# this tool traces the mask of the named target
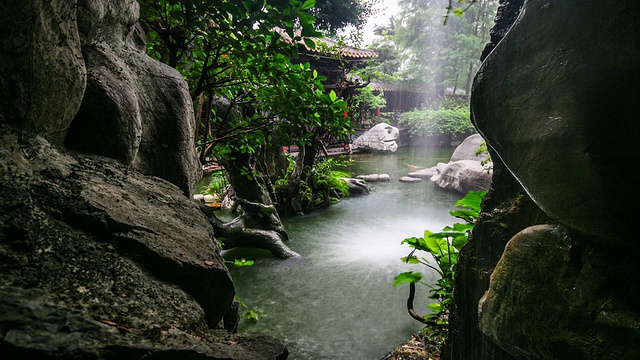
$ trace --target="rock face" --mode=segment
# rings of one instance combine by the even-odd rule
[[[382,151],[389,151],[394,152],[397,150],[398,146],[396,142],[399,136],[399,130],[392,126],[384,123],[380,123],[369,129],[366,133],[355,139],[352,145],[352,149],[358,149]]]
[[[68,147],[113,158],[146,174],[161,177],[179,186],[188,196],[192,195],[196,183],[200,177],[200,168],[194,145],[195,127],[192,104],[186,82],[176,70],[152,59],[145,54],[144,36],[137,25],[139,15],[139,6],[135,0],[108,1],[104,0],[79,0],[78,5],[78,21],[83,55],[88,73],[87,86],[80,109],[70,127],[65,143]]]
[[[543,211],[567,226],[582,232],[637,244],[619,224],[635,221],[637,212],[627,210],[636,208],[635,201],[640,195],[638,190],[630,190],[626,184],[632,179],[640,179],[640,173],[628,165],[640,162],[640,153],[634,143],[640,136],[640,122],[636,121],[640,108],[640,47],[628,45],[640,43],[639,21],[640,5],[637,1],[604,2],[592,1],[531,1],[526,2],[523,14],[485,62],[476,82],[473,105],[479,130]],[[536,82],[536,86],[522,86]],[[607,14],[604,23],[602,14]]]
[[[208,218],[186,195],[192,194],[199,169],[193,143],[193,115],[186,84],[177,72],[145,56],[143,35],[137,31],[138,3],[132,0],[28,1],[9,0],[0,2],[0,163],[0,348],[3,357],[20,359],[284,359],[287,355],[286,347],[260,335],[238,335],[224,329],[235,329],[239,313],[233,303],[235,291]],[[71,154],[63,145],[75,149]]]
[[[467,246],[462,250],[457,270],[455,302],[457,309],[451,318],[452,329],[443,359],[566,359],[639,358],[640,354],[634,344],[640,340],[640,308],[633,304],[639,295],[638,248],[628,226],[638,215],[637,207],[631,203],[638,195],[620,182],[639,177],[627,164],[639,162],[640,152],[628,143],[638,140],[638,125],[635,119],[640,97],[638,46],[627,46],[639,42],[638,24],[640,4],[631,0],[612,3],[593,1],[526,1],[502,0],[492,38],[492,46],[499,44],[488,56],[476,77],[472,98],[472,111],[476,125],[487,141],[495,165],[492,187],[483,204],[483,211]],[[520,16],[511,30],[507,32],[519,12]]]
[[[637,284],[640,277],[634,267],[626,265],[634,258],[614,250],[609,246],[596,245],[568,232],[561,225],[537,225],[525,229],[513,237],[506,246],[502,258],[493,272],[489,289],[479,303],[479,324],[483,332],[492,337],[501,346],[520,358],[549,359],[597,359],[608,358],[631,359],[640,358],[640,349],[632,345],[640,341],[640,315],[627,306],[629,300],[637,298],[639,291],[623,285],[630,283]],[[603,263],[612,264],[603,267]]]
[[[146,174],[161,177],[179,186],[186,195],[192,195],[201,171],[194,146],[194,117],[187,84],[177,71],[146,56],[143,36],[136,25],[138,18],[138,3],[134,0],[107,1],[103,0],[57,1],[31,1],[27,4],[16,0],[7,0],[0,3],[0,24],[4,30],[0,42],[0,68],[5,69],[0,76],[0,121],[21,128],[21,136],[41,135],[55,145],[65,144],[76,150],[104,155],[118,160]]]
[[[63,154],[42,138],[34,138],[26,144],[19,143],[15,132],[2,127],[0,133],[0,181],[0,252],[3,264],[0,286],[0,325],[4,330],[0,336],[0,350],[17,358],[96,358],[115,359],[124,354],[141,359],[148,353],[171,357],[174,353],[208,359],[229,358],[244,359],[280,357],[286,352],[285,348],[264,337],[237,336],[216,330],[232,304],[234,288],[207,219],[194,202],[185,198],[177,187],[161,179],[141,175],[112,160],[96,157]]]
[[[67,0],[36,0],[27,2],[14,0],[0,1],[0,28],[3,29],[0,38],[0,100],[0,123],[10,123],[21,130],[21,135],[26,137],[37,134],[45,137],[55,144],[62,144],[68,129],[80,106],[85,88],[87,72],[82,58],[76,18],[76,2]]]

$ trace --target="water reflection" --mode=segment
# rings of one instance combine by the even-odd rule
[[[410,252],[408,247],[400,245],[402,239],[412,236],[420,236],[425,229],[436,230],[455,221],[447,212],[460,196],[438,189],[429,182],[410,184],[399,183],[397,179],[412,170],[407,164],[422,167],[432,166],[439,161],[447,161],[451,150],[434,153],[416,152],[401,149],[396,155],[358,155],[349,170],[355,175],[362,173],[387,173],[391,175],[391,183],[372,183],[372,195],[344,200],[328,209],[309,215],[284,220],[291,239],[289,245],[293,250],[303,255],[302,259],[278,260],[261,251],[236,250],[225,253],[226,258],[249,257],[257,260],[253,267],[230,269],[239,295],[247,305],[259,307],[266,315],[257,323],[242,322],[240,331],[265,333],[285,342],[289,347],[291,359],[378,359],[419,329],[420,325],[409,317],[405,308],[407,287],[391,287],[395,275],[410,268],[398,259]],[[425,311],[427,289],[419,287],[416,309]],[[423,266],[416,266],[431,282],[435,276]]]

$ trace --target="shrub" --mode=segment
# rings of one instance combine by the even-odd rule
[[[470,111],[468,107],[456,107],[452,108],[424,109],[403,113],[400,117],[399,124],[406,126],[411,137],[420,136],[429,136],[448,135],[453,136],[473,133],[475,130],[470,120]]]

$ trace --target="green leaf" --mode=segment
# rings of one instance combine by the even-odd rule
[[[305,36],[304,41],[306,45],[310,50],[314,50],[316,47],[316,42],[309,38],[307,38]]]
[[[254,260],[249,260],[242,258],[238,259],[235,259],[234,262],[234,266],[241,267],[253,266],[255,262]]]
[[[410,272],[405,272],[400,274],[395,277],[394,281],[393,286],[396,286],[403,283],[415,283],[421,280],[423,276],[422,275],[421,273],[415,273],[412,271],[408,271]]]
[[[402,257],[401,260],[406,263],[411,264],[419,264],[421,263],[419,259],[418,259],[414,256],[410,256],[412,257]]]
[[[430,309],[435,313],[439,313],[443,311],[443,307],[441,303],[435,302],[436,303],[431,303],[426,306],[426,307]]]
[[[309,28],[313,29],[313,23],[315,19],[311,14],[303,12],[301,12],[297,14],[297,16],[303,29],[305,28]]]
[[[468,241],[468,236],[464,235],[459,236],[455,237],[454,236],[452,243],[453,247],[459,251]]]
[[[449,243],[446,239],[439,238],[436,236],[425,237],[424,242],[426,246],[432,254],[439,255],[444,255],[447,251]]]
[[[486,191],[469,191],[463,198],[456,202],[455,207],[464,207],[469,209],[474,210],[479,213],[481,210],[481,204],[482,200],[486,194]]]
[[[473,224],[477,218],[478,218],[479,214],[477,211],[473,210],[454,210],[449,212],[453,216],[464,220],[471,224]]]
[[[306,10],[310,9],[314,7],[316,3],[316,0],[306,0],[302,6],[301,8],[302,10]]]
[[[329,97],[332,102],[335,102],[337,98],[337,96],[334,90],[331,90],[329,94]]]

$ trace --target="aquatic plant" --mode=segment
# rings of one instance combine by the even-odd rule
[[[443,229],[436,233],[426,230],[423,237],[413,237],[402,240],[413,249],[407,257],[401,258],[405,262],[411,264],[422,264],[437,272],[440,277],[434,285],[430,285],[429,298],[436,301],[426,305],[433,312],[423,316],[419,315],[412,306],[415,295],[415,286],[423,277],[422,273],[412,271],[401,273],[395,277],[394,286],[404,283],[408,283],[410,287],[409,297],[407,301],[407,307],[410,315],[415,319],[425,324],[431,334],[445,338],[448,330],[448,318],[454,306],[453,297],[455,272],[460,250],[467,242],[475,222],[479,215],[482,200],[487,191],[470,191],[454,205],[460,209],[451,210],[450,214],[465,221],[465,223],[456,223]],[[426,258],[417,256],[416,251],[423,251],[431,255],[434,265]]]

